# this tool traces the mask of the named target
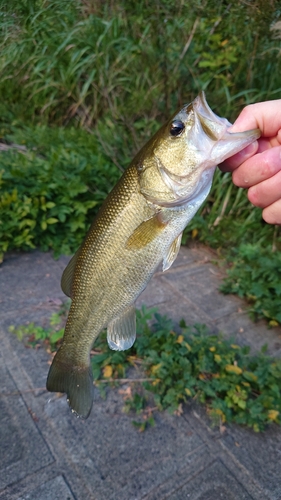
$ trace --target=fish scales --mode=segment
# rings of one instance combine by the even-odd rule
[[[112,192],[106,207],[102,209],[93,224],[82,248],[77,263],[77,271],[74,275],[72,294],[73,299],[64,339],[68,342],[73,329],[83,329],[83,334],[75,337],[74,352],[78,351],[81,356],[82,350],[77,349],[80,343],[84,343],[88,334],[93,340],[101,329],[105,327],[111,319],[118,315],[137,298],[151,276],[154,270],[162,260],[162,253],[173,238],[170,232],[166,236],[162,235],[155,239],[148,245],[133,252],[125,246],[129,236],[144,219],[148,219],[156,213],[157,209],[149,207],[140,192],[137,169],[133,164]],[[80,261],[88,263],[82,267],[80,273]],[[104,282],[110,283],[110,287],[101,286]],[[93,322],[89,316],[89,306],[91,310]],[[85,301],[85,296],[90,296],[90,300]],[[115,276],[111,281],[110,276]],[[71,311],[75,311],[73,317]],[[87,330],[85,326],[85,320],[87,324]],[[79,323],[82,319],[83,325]],[[75,324],[77,320],[79,324]]]
[[[112,318],[119,315],[122,311],[134,301],[145,287],[152,274],[161,261],[167,248],[182,229],[185,224],[179,217],[171,218],[170,222],[174,222],[174,232],[168,227],[165,234],[161,234],[143,248],[137,249],[133,252],[125,247],[128,237],[142,221],[154,215],[157,211],[157,206],[153,209],[148,206],[140,192],[137,170],[134,164],[126,173],[121,183],[117,185],[111,195],[105,210],[102,209],[91,228],[80,253],[72,288],[72,295],[73,299],[65,332],[65,340],[70,347],[73,329],[82,333],[76,336],[73,345],[73,354],[76,359],[80,356],[88,354],[83,348],[89,337],[93,340]],[[110,287],[100,286],[104,282],[110,282]],[[86,262],[80,273],[80,261]],[[111,276],[115,276],[113,280],[109,280]],[[91,297],[86,302],[85,297]],[[186,216],[185,210],[181,212]]]
[[[171,118],[140,151],[107,198],[98,213],[83,243],[63,273],[62,288],[72,300],[62,343],[52,363],[47,380],[47,390],[65,392],[73,412],[87,419],[92,406],[93,388],[90,361],[90,351],[95,340],[102,329],[106,327],[109,346],[114,349],[121,350],[129,348],[134,342],[136,331],[134,303],[149,281],[159,264],[163,261],[163,270],[169,269],[176,257],[180,246],[182,232],[205,199],[210,189],[213,175],[216,165],[252,142],[260,135],[258,130],[232,134],[228,130],[231,125],[227,120],[217,117],[208,106],[202,92],[193,102]]]

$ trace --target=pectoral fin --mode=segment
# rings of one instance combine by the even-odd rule
[[[180,235],[174,240],[169,249],[166,255],[163,260],[163,271],[167,270],[171,267],[177,256],[180,248],[182,236],[181,232]]]
[[[132,234],[128,239],[126,243],[126,248],[133,250],[139,250],[143,248],[154,240],[163,231],[167,224],[163,219],[161,211],[151,218],[143,222],[136,228]]]
[[[80,247],[78,250],[71,259],[64,271],[62,275],[61,282],[61,287],[64,294],[71,298],[72,298],[72,286],[76,264],[80,253]]]
[[[135,340],[136,336],[136,317],[135,310],[134,306],[130,306],[119,316],[110,322],[107,327],[107,339],[109,347],[114,350],[125,350],[130,348],[133,344]]]

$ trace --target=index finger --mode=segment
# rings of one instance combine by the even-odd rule
[[[260,128],[262,137],[272,137],[276,135],[281,127],[281,99],[277,100],[267,101],[246,106],[242,111],[231,128],[230,132],[240,132],[256,128]]]
[[[261,138],[240,152],[226,160],[220,166],[221,171],[232,171],[252,156],[257,152],[261,152],[273,146],[272,145],[269,138],[277,136],[278,132],[281,128],[281,98],[280,100],[268,101],[249,105],[244,108],[230,129],[230,132],[240,132],[256,128],[261,129]]]

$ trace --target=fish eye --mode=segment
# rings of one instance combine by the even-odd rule
[[[185,127],[185,126],[183,122],[179,120],[176,120],[172,122],[170,129],[170,134],[174,137],[180,136],[183,131]]]

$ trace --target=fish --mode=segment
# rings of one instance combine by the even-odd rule
[[[231,124],[227,119],[217,116],[208,105],[203,91],[190,104],[186,105],[169,119],[138,153],[101,206],[82,244],[70,261],[63,273],[61,283],[63,292],[72,299],[62,342],[51,364],[47,379],[47,391],[66,393],[69,406],[74,414],[85,419],[90,415],[93,402],[93,381],[90,360],[90,352],[94,342],[101,331],[107,327],[107,341],[112,350],[126,350],[132,346],[136,337],[136,325],[135,302],[161,263],[163,271],[168,270],[175,260],[179,251],[183,231],[204,201],[210,190],[215,169],[217,165],[255,141],[260,135],[259,129],[236,133],[229,132]]]

